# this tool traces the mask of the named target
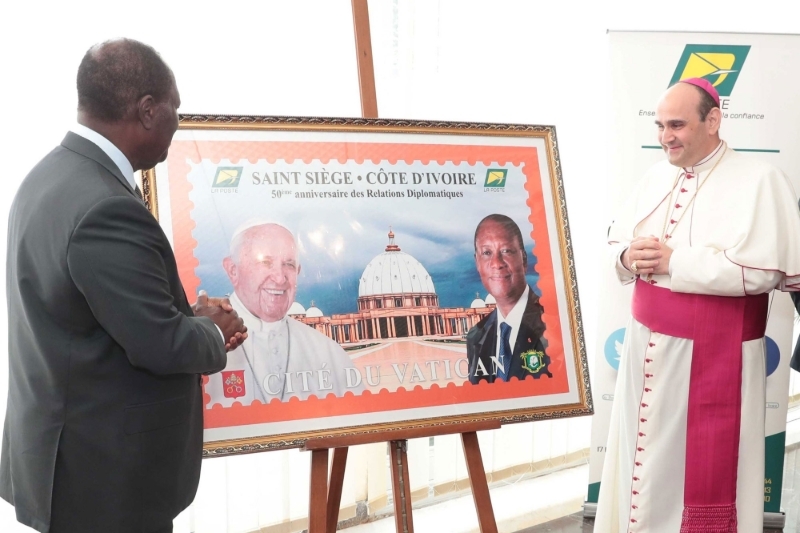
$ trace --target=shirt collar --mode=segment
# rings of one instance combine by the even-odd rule
[[[274,322],[265,322],[250,312],[245,306],[234,292],[228,298],[249,331],[256,332],[267,332],[273,330],[286,323],[287,319],[285,315],[281,320]]]
[[[72,132],[84,138],[97,145],[116,165],[129,184],[132,190],[136,187],[132,165],[122,151],[106,138],[95,131],[81,124],[77,123],[71,129]]]
[[[702,172],[711,168],[722,156],[726,150],[722,148],[727,144],[722,140],[717,147],[707,156],[699,162],[689,167],[684,167],[684,171],[688,173],[695,174]]]
[[[524,291],[506,318],[503,315],[499,308],[497,308],[498,318],[498,327],[501,322],[504,322],[513,328],[512,331],[518,331],[528,300],[529,288],[527,283]]]

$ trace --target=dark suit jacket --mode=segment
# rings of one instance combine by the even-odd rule
[[[552,376],[549,370],[549,356],[543,355],[544,365],[540,371],[532,373],[523,367],[522,354],[530,350],[545,353],[544,324],[541,318],[543,309],[532,289],[530,289],[527,304],[520,324],[520,328],[512,352],[511,365],[507,372],[508,377],[515,376],[519,379],[524,379],[531,374],[538,379],[543,375]],[[496,356],[497,330],[497,310],[495,310],[470,329],[467,335],[467,354],[469,366],[469,379],[471,383],[477,383],[482,379],[493,383],[496,378],[494,365],[490,357]],[[477,375],[479,359],[489,375]]]
[[[96,145],[72,132],[24,178],[11,209],[8,234],[7,285],[10,382],[0,466],[0,495],[15,506],[17,520],[42,532],[147,532],[166,525],[194,499],[199,478],[202,443],[202,395],[199,374],[223,369],[226,358],[222,339],[211,319],[193,317],[178,275],[174,256],[165,234],[112,161]]]

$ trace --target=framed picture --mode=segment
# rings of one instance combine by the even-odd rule
[[[327,118],[183,116],[165,162],[142,174],[147,203],[173,244],[181,278],[191,302],[202,289],[213,297],[227,297],[249,328],[249,339],[229,355],[224,371],[204,377],[206,456],[301,446],[310,438],[497,419],[506,423],[592,414],[592,403],[571,244],[555,130],[550,126]]]

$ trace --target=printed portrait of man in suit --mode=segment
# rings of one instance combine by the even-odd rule
[[[513,376],[521,380],[532,375],[536,380],[543,376],[552,377],[549,367],[550,359],[546,353],[545,326],[542,320],[543,309],[536,294],[526,281],[528,259],[519,227],[512,219],[504,215],[493,214],[484,218],[476,228],[474,242],[476,267],[485,288],[496,300],[496,309],[471,328],[467,335],[467,354],[469,366],[469,381],[474,384],[482,380],[493,382],[497,380],[507,381]]]

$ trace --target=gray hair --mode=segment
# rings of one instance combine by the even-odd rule
[[[298,248],[298,242],[296,236],[290,230],[280,223],[261,219],[257,220],[251,220],[241,225],[235,230],[231,238],[229,251],[231,260],[238,265],[240,260],[240,253],[246,235],[252,231],[267,226],[276,226],[283,229],[292,236],[296,251]],[[299,257],[296,262],[299,266]]]

